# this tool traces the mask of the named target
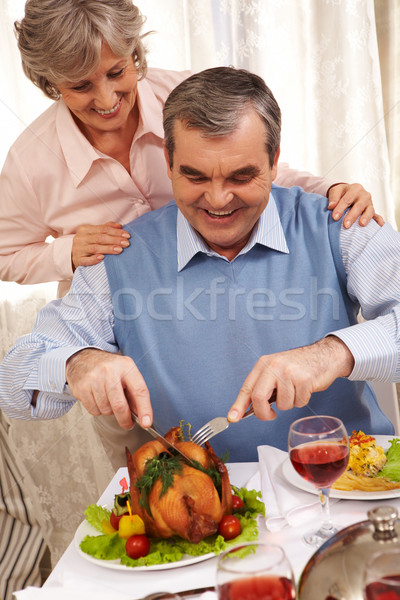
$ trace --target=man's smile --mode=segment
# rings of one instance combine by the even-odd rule
[[[206,210],[205,208],[205,212],[212,217],[218,218],[225,217],[232,215],[236,210],[236,209],[228,211],[214,211]]]

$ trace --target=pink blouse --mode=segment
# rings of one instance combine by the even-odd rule
[[[51,281],[60,281],[59,295],[67,291],[73,274],[71,260],[72,241],[78,226],[85,224],[94,225],[112,221],[124,224],[146,212],[161,207],[172,198],[171,184],[168,178],[162,146],[163,135],[162,109],[169,92],[191,73],[149,69],[146,78],[138,82],[139,124],[130,149],[131,176],[119,162],[95,149],[79,130],[63,100],[57,101],[33,122],[19,137],[10,149],[0,177],[0,280],[29,284]],[[287,186],[299,185],[308,191],[325,195],[329,187],[335,182],[292,170],[285,164],[280,164],[275,184]],[[55,240],[46,240],[51,235]]]

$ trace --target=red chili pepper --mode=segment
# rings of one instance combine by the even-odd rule
[[[353,431],[351,436],[350,439],[350,445],[352,446],[356,446],[364,443],[375,442],[375,438],[372,436],[368,436],[364,434],[359,432]]]

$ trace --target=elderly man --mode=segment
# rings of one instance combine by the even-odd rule
[[[40,314],[32,334],[20,339],[0,366],[0,407],[12,418],[55,418],[69,409],[77,398],[92,415],[115,415],[122,429],[132,428],[131,408],[137,413],[144,428],[152,423],[153,413],[164,431],[183,420],[190,422],[194,431],[210,418],[228,413],[230,421],[237,422],[252,402],[257,418],[242,420],[212,440],[218,454],[229,451],[230,461],[256,460],[258,445],[267,443],[286,449],[289,425],[295,418],[314,413],[340,416],[349,430],[358,429],[377,434],[393,434],[393,426],[381,411],[366,379],[399,380],[399,357],[400,239],[388,224],[381,228],[374,222],[347,230],[334,221],[319,196],[304,193],[301,188],[280,188],[273,185],[280,147],[280,109],[263,80],[247,71],[224,67],[206,70],[187,79],[170,94],[164,109],[165,155],[176,201],[129,224],[132,244],[120,257],[107,256],[103,264],[77,270],[70,293],[63,299],[50,304]],[[367,322],[356,323],[360,307]],[[271,406],[268,401],[275,390],[277,402]]]

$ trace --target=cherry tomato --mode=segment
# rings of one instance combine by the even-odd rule
[[[149,552],[150,548],[150,542],[146,535],[133,535],[127,539],[125,546],[126,553],[130,558],[135,559],[146,556]]]
[[[232,495],[232,502],[233,510],[236,510],[240,509],[244,507],[244,503],[242,499],[238,496],[236,495]]]
[[[221,520],[219,524],[218,531],[223,536],[225,540],[229,540],[233,539],[238,536],[241,532],[241,525],[239,520],[236,516],[232,515],[225,515]]]
[[[110,522],[113,528],[117,531],[118,531],[119,527],[119,523],[123,515],[121,515],[117,516],[113,511],[111,511]],[[127,514],[129,513],[124,513]]]

